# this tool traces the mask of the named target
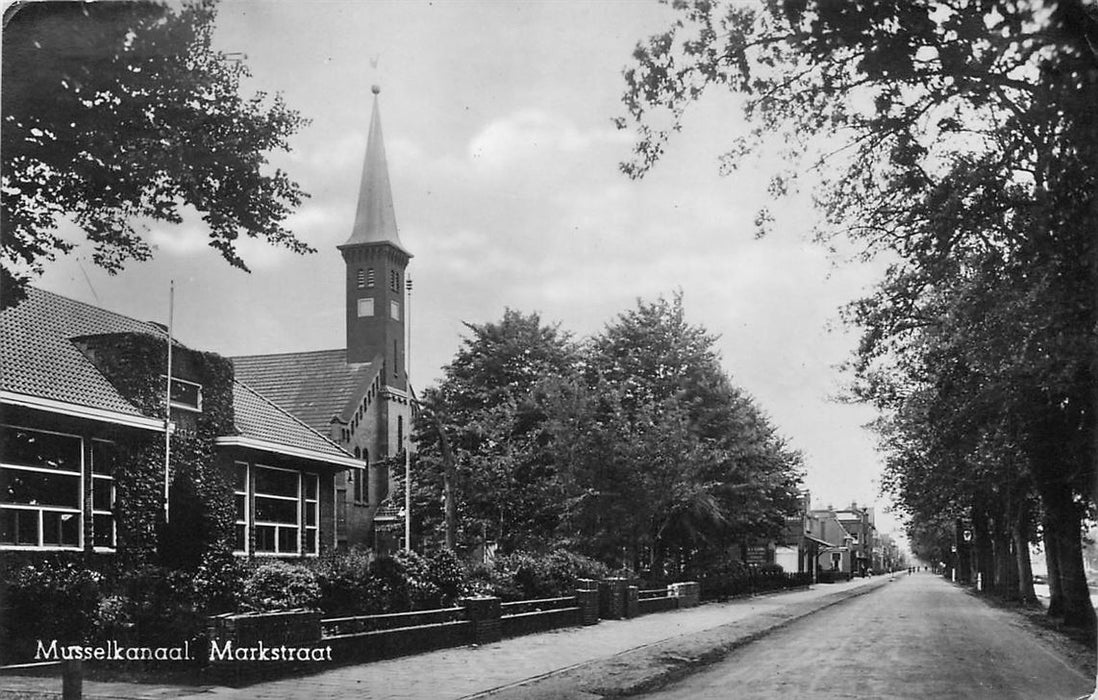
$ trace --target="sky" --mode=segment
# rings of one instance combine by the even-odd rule
[[[399,2],[222,0],[214,43],[223,51],[242,53],[253,75],[245,88],[277,93],[312,122],[291,139],[292,152],[271,154],[271,166],[284,168],[311,196],[288,222],[294,233],[319,251],[304,257],[247,240],[239,248],[252,273],[232,268],[207,244],[201,220],[150,227],[157,257],[112,277],[92,266],[87,249],[57,259],[37,286],[138,318],[167,322],[170,279],[175,284],[174,329],[188,346],[232,356],[344,347],[344,264],[336,248],[351,234],[372,101],[371,84],[381,85],[380,108],[400,239],[414,256],[407,272],[415,283],[406,319],[411,323],[410,377],[418,388],[436,383],[468,332],[463,324],[498,321],[507,307],[539,315],[581,338],[597,333],[638,302],[682,292],[688,320],[715,334],[725,370],[761,405],[781,432],[806,456],[806,484],[817,507],[872,504],[885,532],[896,527],[877,491],[881,460],[864,425],[875,416],[869,407],[837,403],[848,378],[839,369],[857,339],[839,323],[838,308],[869,290],[882,268],[838,259],[810,239],[817,215],[803,195],[781,205],[771,235],[756,240],[753,219],[766,200],[767,163],[764,158],[728,177],[719,176],[717,157],[746,128],[731,96],[713,93],[694,106],[657,167],[641,181],[630,181],[617,167],[631,155],[632,134],[614,129],[611,119],[622,114],[623,70],[637,41],[668,26],[673,11],[654,0]]]

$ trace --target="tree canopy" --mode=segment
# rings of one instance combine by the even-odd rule
[[[543,325],[539,317],[508,310],[500,322],[466,325],[471,331],[439,385],[426,391],[419,419],[417,511],[424,534],[446,519],[441,504],[454,508],[455,545],[464,549],[488,540],[506,551],[564,546],[613,564],[682,571],[700,551],[719,552],[780,534],[787,513],[794,511],[802,458],[784,442],[762,411],[727,378],[712,345],[716,340],[700,327],[687,324],[681,296],[639,304],[607,325],[603,332],[578,344],[556,326]]]
[[[1098,19],[1082,0],[878,3],[867,0],[768,0],[755,4],[679,0],[670,29],[639,44],[627,72],[622,126],[638,129],[635,158],[621,167],[638,178],[659,161],[689,106],[713,87],[741,95],[749,128],[720,158],[726,172],[741,166],[761,143],[777,134],[786,145],[783,161],[773,167],[770,193],[782,197],[809,171],[814,173],[822,239],[843,236],[869,257],[885,252],[892,263],[874,293],[849,305],[845,317],[863,331],[852,367],[857,396],[880,407],[890,488],[910,510],[919,535],[937,531],[943,509],[951,508],[990,542],[993,530],[1020,513],[1027,487],[1038,495],[1053,587],[1053,610],[1073,624],[1090,625],[1094,619],[1082,574],[1078,524],[1094,504],[1098,378],[1098,109]],[[993,503],[1007,482],[1018,486],[1011,506]]]
[[[147,260],[154,254],[143,234],[146,221],[181,222],[185,208],[199,212],[209,229],[209,242],[232,266],[247,269],[234,244],[240,236],[256,237],[301,254],[312,250],[284,226],[284,221],[306,194],[282,170],[267,171],[267,152],[289,149],[289,138],[306,122],[277,95],[241,95],[241,82],[249,73],[243,57],[216,51],[212,46],[217,1],[201,0],[178,7],[156,2],[69,2],[23,3],[10,6],[5,16],[0,109],[3,157],[0,226],[3,238],[2,269],[5,305],[20,299],[23,288],[59,253],[69,253],[76,245],[57,230],[64,221],[73,222],[90,243],[94,263],[113,273],[130,260]]]

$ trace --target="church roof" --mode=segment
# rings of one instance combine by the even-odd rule
[[[359,191],[359,196],[355,220],[351,236],[341,247],[369,243],[388,242],[408,255],[400,241],[396,221],[384,144],[377,95],[380,89],[375,86],[372,113],[366,152]]]
[[[332,418],[341,414],[351,400],[356,399],[364,383],[372,379],[378,369],[374,363],[348,363],[346,349],[237,357],[231,358],[237,378],[277,404],[315,430],[327,434]]]

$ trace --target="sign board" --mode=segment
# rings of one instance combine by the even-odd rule
[[[769,554],[768,547],[764,546],[747,546],[745,554],[745,561],[750,564],[760,564],[767,563]]]

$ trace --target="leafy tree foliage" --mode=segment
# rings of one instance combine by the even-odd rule
[[[636,178],[655,164],[689,105],[714,86],[742,94],[752,131],[730,146],[722,165],[734,170],[764,138],[777,134],[788,144],[787,160],[773,175],[771,193],[784,194],[807,165],[823,174],[821,237],[844,235],[870,256],[886,252],[894,262],[874,294],[851,306],[848,317],[864,331],[854,366],[861,395],[884,409],[894,491],[919,517],[948,506],[965,512],[977,529],[977,548],[992,535],[982,531],[992,501],[1006,499],[1021,514],[1028,482],[1040,498],[1053,590],[1053,610],[1075,625],[1093,625],[1094,615],[1083,579],[1079,544],[1080,520],[1094,502],[1098,303],[1098,195],[1098,22],[1082,0],[1005,0],[965,3],[769,0],[758,6],[697,0],[674,3],[680,14],[669,30],[639,45],[626,78],[625,108],[640,130],[635,159],[622,168]],[[934,493],[933,484],[958,484],[952,504],[946,492]],[[1003,489],[987,482],[1002,470],[1011,475]]]
[[[24,3],[9,7],[4,28],[2,75],[2,204],[0,210],[5,305],[19,300],[21,291],[55,254],[71,251],[75,243],[62,237],[57,228],[68,219],[88,237],[96,264],[114,273],[130,260],[148,260],[154,253],[142,234],[141,221],[181,222],[185,208],[198,211],[209,228],[209,243],[232,265],[247,270],[234,245],[242,234],[302,253],[312,250],[284,227],[285,218],[306,196],[284,171],[265,172],[266,152],[288,149],[288,140],[305,122],[278,97],[240,95],[247,68],[241,58],[216,51],[211,46],[216,10],[216,0],[198,0],[177,8],[156,2]]]
[[[553,326],[544,326],[537,314],[525,315],[509,308],[500,323],[466,324],[472,335],[465,339],[455,359],[444,368],[444,381],[424,393],[424,409],[418,419],[420,469],[428,475],[419,511],[426,516],[428,529],[444,520],[439,497],[447,481],[442,440],[446,440],[454,461],[449,505],[457,509],[458,541],[470,542],[484,537],[510,550],[536,546],[556,525],[555,469],[545,450],[543,393],[537,390],[544,382],[574,374],[579,355],[568,334]]]
[[[466,341],[439,386],[427,392],[420,418],[418,508],[425,534],[445,518],[439,505],[440,491],[456,511],[458,546],[470,546],[484,539],[498,543],[504,552],[564,546],[614,565],[665,567],[681,571],[700,550],[742,545],[745,538],[766,538],[776,533],[794,502],[801,456],[787,447],[760,410],[729,381],[720,368],[711,335],[685,321],[681,297],[639,305],[580,348],[556,326],[543,326],[538,316],[508,310],[500,323],[467,326],[474,334]],[[447,477],[443,436],[454,454],[453,477]]]

